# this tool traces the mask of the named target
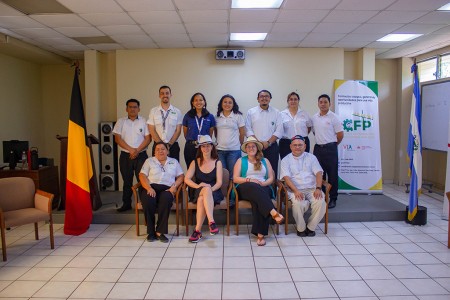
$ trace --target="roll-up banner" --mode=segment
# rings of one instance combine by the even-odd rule
[[[382,177],[380,143],[379,124],[378,97],[378,82],[374,81],[342,80],[334,80],[335,100],[335,111],[339,116],[344,128],[344,138],[338,147],[339,157],[339,192],[348,193],[382,194]]]

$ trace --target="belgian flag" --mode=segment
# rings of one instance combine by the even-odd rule
[[[80,235],[87,231],[92,221],[92,212],[90,186],[89,182],[93,179],[93,171],[90,152],[88,145],[85,120],[82,100],[78,77],[79,69],[76,65],[72,90],[68,134],[67,164],[65,217],[64,228],[64,233],[68,235]]]

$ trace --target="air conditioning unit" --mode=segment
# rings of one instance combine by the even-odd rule
[[[243,49],[238,49],[234,50],[230,49],[216,49],[216,53],[215,54],[216,60],[244,60],[245,58],[245,50]]]

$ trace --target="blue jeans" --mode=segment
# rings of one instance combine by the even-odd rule
[[[230,179],[233,178],[233,170],[234,166],[237,161],[241,156],[241,151],[239,150],[218,150],[218,155],[221,162],[224,168],[225,168],[229,171],[230,175]]]

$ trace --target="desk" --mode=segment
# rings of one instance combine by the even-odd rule
[[[20,169],[10,170],[0,170],[0,178],[15,177],[26,177],[30,178],[34,181],[36,188],[40,189],[47,192],[54,194],[54,199],[52,205],[54,210],[57,206],[59,201],[60,191],[59,193],[58,166],[52,166],[50,167],[46,166],[40,168],[37,170],[24,170]]]

